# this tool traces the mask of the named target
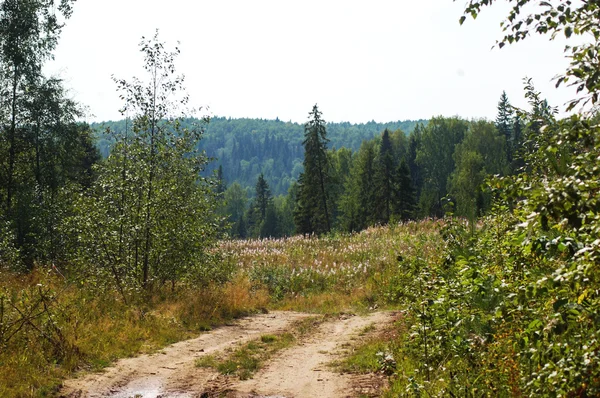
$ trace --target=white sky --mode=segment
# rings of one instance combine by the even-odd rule
[[[567,62],[563,55],[564,42],[549,42],[547,37],[534,37],[501,50],[491,48],[502,33],[498,25],[508,10],[503,2],[486,9],[475,22],[470,17],[462,27],[457,23],[467,0],[301,0],[77,0],[72,18],[67,21],[52,63],[46,69],[64,78],[73,98],[89,107],[90,121],[121,119],[118,110],[121,106],[110,75],[122,78],[144,75],[138,45],[142,36],[152,37],[156,28],[160,28],[160,37],[172,47],[179,41],[182,52],[176,63],[179,72],[185,74],[188,91],[195,106],[209,106],[211,115],[305,121],[314,103],[318,103],[325,120],[359,122],[429,118],[434,115],[495,118],[498,99],[504,89],[514,105],[525,106],[522,78],[530,76],[552,105],[562,105],[574,95],[571,89],[556,90],[551,79],[566,68]]]

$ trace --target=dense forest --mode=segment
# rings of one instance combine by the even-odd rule
[[[303,140],[303,124],[275,120],[251,119],[236,119],[221,117],[211,117],[209,123],[204,126],[203,138],[198,145],[198,149],[203,150],[213,160],[206,165],[203,175],[209,176],[221,166],[222,178],[230,184],[237,181],[251,195],[255,194],[253,189],[260,174],[266,179],[274,195],[286,194],[292,183],[296,181],[301,172],[304,153]],[[361,124],[341,123],[327,123],[327,129],[330,148],[346,148],[356,151],[364,140],[371,139],[386,129],[392,131],[401,130],[408,134],[419,124],[427,124],[424,120],[383,123],[371,122]],[[126,120],[113,122],[92,123],[91,127],[95,132],[97,146],[102,156],[107,157],[115,135],[122,134],[126,128]],[[197,119],[184,119],[181,124],[190,127],[201,122]]]
[[[473,218],[484,213],[490,206],[491,196],[482,186],[487,176],[509,174],[518,167],[525,124],[512,108],[506,94],[502,93],[497,107],[498,118],[492,122],[483,120],[471,121],[459,118],[434,117],[430,120],[359,124],[323,122],[327,159],[323,164],[329,174],[326,193],[330,206],[330,230],[358,231],[375,224],[386,224],[391,220],[395,221],[442,216],[449,211]],[[299,231],[293,215],[296,209],[297,182],[304,171],[305,152],[303,143],[305,125],[276,120],[212,118],[205,124],[197,119],[184,119],[181,124],[186,128],[201,124],[204,131],[197,149],[205,152],[211,160],[204,168],[202,176],[215,175],[218,181],[218,191],[226,199],[220,213],[229,220],[229,235],[235,237],[269,237],[290,236]],[[96,132],[98,150],[106,158],[115,139],[125,133],[129,122],[123,120],[90,125]],[[269,226],[264,226],[269,202],[272,206]],[[259,209],[253,208],[262,201]]]
[[[578,95],[567,105],[568,116],[562,119],[528,78],[523,80],[527,109],[513,107],[505,93],[499,93],[495,120],[470,120],[460,117],[432,116],[429,120],[377,124],[327,123],[327,109],[308,103],[305,124],[252,119],[196,118],[185,94],[185,78],[175,71],[179,50],[161,41],[158,32],[138,43],[143,62],[139,77],[113,79],[126,120],[90,126],[81,120],[81,106],[69,98],[61,80],[43,75],[43,64],[53,56],[63,25],[72,15],[74,1],[0,0],[0,320],[0,396],[46,396],[58,393],[61,382],[79,369],[98,370],[117,358],[166,345],[236,317],[275,307],[330,313],[373,310],[383,305],[403,310],[394,332],[386,333],[365,362],[391,379],[390,396],[551,396],[590,397],[600,395],[600,128],[597,108],[600,89],[600,8],[595,2],[543,1],[532,16],[521,13],[528,0],[513,1],[498,48],[526,39],[533,33],[577,39],[577,45],[565,48],[570,63],[555,83],[574,85]],[[491,0],[470,0],[459,23],[495,5]]]

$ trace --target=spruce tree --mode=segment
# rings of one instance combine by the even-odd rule
[[[524,166],[523,156],[521,152],[521,147],[523,143],[523,122],[518,114],[514,116],[512,123],[512,137],[511,141],[507,146],[507,151],[511,151],[512,155],[510,166],[511,172],[514,173],[519,169]]]
[[[254,237],[269,236],[274,236],[274,232],[275,228],[270,225],[265,229],[263,226],[269,212],[269,208],[273,206],[272,202],[272,198],[269,186],[262,173],[261,173],[258,178],[255,189],[255,198],[248,212],[247,218],[251,224],[250,232]],[[266,231],[267,235],[263,235],[263,230]],[[272,224],[273,220],[272,219],[268,221]]]
[[[261,222],[265,219],[267,211],[268,206],[271,201],[271,194],[269,186],[262,173],[261,173],[258,178],[256,186],[256,191],[255,206]]]
[[[401,220],[406,221],[414,218],[414,214],[416,207],[416,201],[415,190],[411,179],[410,170],[404,159],[403,159],[398,167],[396,174],[397,176],[397,180],[394,186],[394,194],[393,211]]]
[[[358,172],[358,185],[359,183],[358,200],[359,205],[358,212],[358,221],[359,229],[363,229],[375,224],[377,221],[377,212],[376,203],[377,199],[375,191],[375,181],[374,177],[375,173],[376,163],[374,141],[364,142],[361,146],[357,162]]]
[[[374,183],[376,212],[376,216],[377,222],[384,224],[388,223],[392,213],[393,189],[396,182],[395,164],[393,150],[388,129],[384,129],[379,149],[379,154],[375,169]]]
[[[319,234],[329,232],[331,228],[329,195],[327,188],[330,180],[327,153],[326,123],[322,118],[316,103],[309,115],[309,120],[305,125],[305,138],[303,142],[305,151],[304,166],[304,171],[300,176],[299,181],[298,200],[294,219],[299,233],[315,233]]]
[[[417,162],[417,150],[420,145],[422,136],[422,132],[424,128],[422,124],[418,123],[412,133],[410,134],[407,152],[406,160],[410,173],[411,180],[415,191],[415,197],[419,198],[423,184],[423,170]]]
[[[511,163],[513,156],[513,152],[510,150],[513,136],[512,132],[513,128],[513,111],[512,107],[509,102],[508,98],[504,90],[498,103],[498,112],[495,124],[498,131],[503,137],[504,135],[507,145],[507,160]]]

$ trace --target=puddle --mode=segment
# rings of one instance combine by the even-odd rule
[[[111,398],[192,398],[192,395],[179,392],[167,392],[162,389],[162,382],[160,378],[147,378],[131,382],[123,389],[110,395]]]

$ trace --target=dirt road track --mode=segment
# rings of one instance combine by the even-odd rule
[[[392,321],[394,317],[392,313],[378,312],[363,316],[341,316],[324,322],[308,337],[295,346],[281,352],[250,380],[240,381],[236,378],[220,375],[211,369],[195,368],[195,360],[204,355],[212,354],[257,338],[266,333],[272,334],[283,332],[295,322],[312,315],[292,312],[272,312],[242,319],[230,326],[224,326],[197,338],[174,344],[155,354],[123,359],[100,374],[92,374],[66,382],[60,396],[71,398],[89,398],[102,397],[125,398],[133,397],[156,398],[212,397],[221,396],[241,398],[256,397],[283,397],[287,398],[316,397],[352,397],[361,394],[374,394],[382,380],[377,376],[361,376],[335,373],[326,365],[341,356],[343,350],[351,346],[356,336],[368,326],[373,325],[379,328]]]

